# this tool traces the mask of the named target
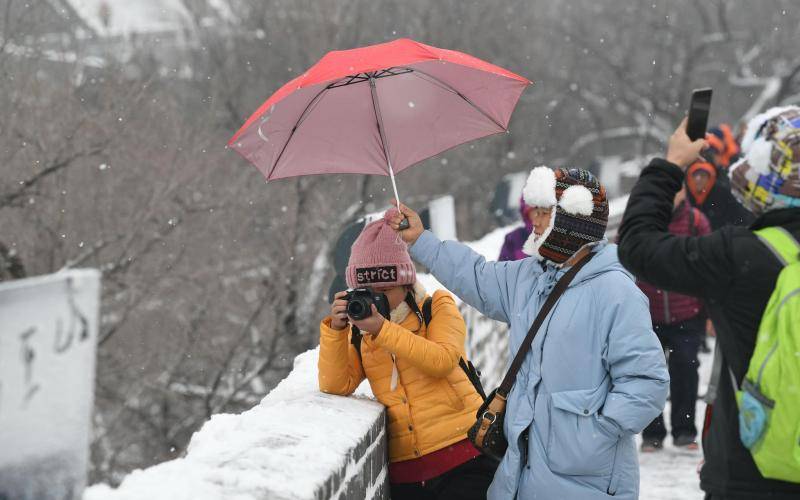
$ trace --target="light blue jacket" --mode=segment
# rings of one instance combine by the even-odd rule
[[[495,475],[487,496],[491,500],[509,499],[574,500],[610,498],[629,500],[638,498],[639,482],[638,459],[634,436],[663,410],[670,381],[662,349],[652,329],[647,300],[618,260],[616,245],[601,243],[592,250],[597,254],[577,275],[539,331],[509,395],[504,429],[510,445]],[[532,258],[509,262],[488,262],[468,247],[453,241],[442,242],[426,230],[411,248],[412,257],[427,267],[444,286],[487,316],[510,324],[510,360],[517,352],[541,306],[565,270]],[[520,434],[530,427],[527,451]]]

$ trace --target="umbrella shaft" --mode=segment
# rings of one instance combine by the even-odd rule
[[[372,99],[373,107],[375,114],[382,146],[386,160],[391,181],[397,205],[398,211],[400,210],[400,201],[395,179],[394,171],[391,164],[391,160],[381,115],[374,74],[369,74],[369,81]]]
[[[389,167],[390,177],[397,205],[398,211],[400,210],[400,201],[396,184],[395,179],[394,173],[390,163],[389,162]]]

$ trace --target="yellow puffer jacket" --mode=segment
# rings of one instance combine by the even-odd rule
[[[481,399],[458,363],[461,357],[465,358],[465,324],[449,292],[437,291],[433,296],[431,321],[427,328],[414,313],[409,313],[399,324],[386,320],[377,336],[364,335],[361,344],[363,367],[355,348],[350,342],[349,328],[337,331],[330,327],[330,316],[324,319],[320,326],[319,380],[320,391],[340,395],[350,395],[366,376],[377,399],[387,407],[388,419],[390,463],[417,458],[464,439],[475,418]],[[395,390],[391,390],[393,363],[394,354],[398,374]],[[424,296],[417,305],[422,308]]]

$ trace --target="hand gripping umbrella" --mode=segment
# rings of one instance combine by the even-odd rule
[[[268,181],[301,175],[350,173],[388,175],[399,206],[395,174],[421,161],[460,144],[482,137],[506,131],[513,110],[522,92],[531,82],[525,78],[464,53],[433,47],[408,39],[399,40],[348,50],[330,52],[304,73],[283,86],[261,105],[229,141],[229,145],[257,167]]]

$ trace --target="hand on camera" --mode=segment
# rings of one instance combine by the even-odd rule
[[[349,320],[346,313],[347,302],[345,298],[347,291],[339,291],[334,296],[334,300],[331,306],[331,321],[330,325],[333,330],[341,330],[347,327],[349,323]]]
[[[400,204],[400,213],[396,213],[392,216],[386,219],[392,229],[399,232],[402,239],[409,245],[413,245],[425,229],[419,216],[416,212],[404,205]],[[400,224],[404,218],[408,219],[409,225],[408,229],[400,230]],[[392,205],[397,207],[397,200],[392,200]]]
[[[685,171],[699,156],[701,151],[707,147],[707,143],[705,139],[700,139],[693,141],[689,138],[686,131],[688,118],[684,118],[680,124],[669,139],[666,160],[676,165]]]
[[[367,332],[374,335],[377,335],[381,329],[385,320],[374,304],[371,304],[371,308],[372,314],[364,319],[358,320],[348,317],[349,321],[363,332]]]

